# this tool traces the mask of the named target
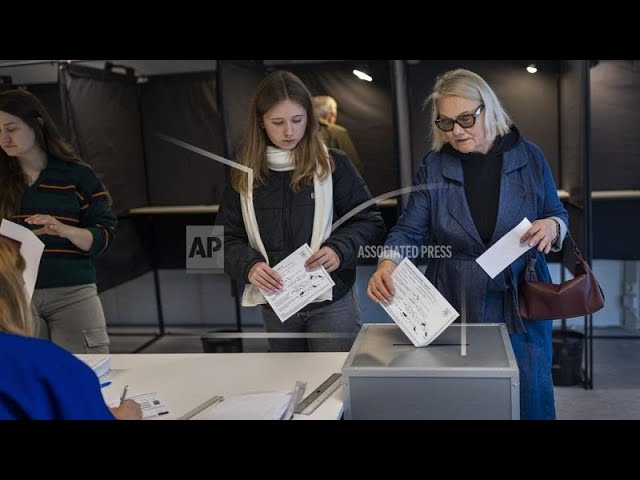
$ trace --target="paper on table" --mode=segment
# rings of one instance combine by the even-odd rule
[[[26,267],[23,276],[27,297],[27,301],[30,302],[33,294],[38,273],[41,258],[44,248],[44,243],[34,234],[28,229],[4,218],[0,224],[0,234],[16,241],[20,244],[20,252],[26,263]]]
[[[292,392],[286,392],[276,391],[274,392],[255,392],[229,396],[225,397],[223,401],[194,418],[195,419],[220,420],[278,420],[282,419],[290,404]]]
[[[90,366],[98,378],[102,378],[110,372],[111,366],[111,357],[109,356],[99,357],[99,358],[95,360],[86,360],[85,363]]]
[[[305,268],[304,263],[313,253],[308,244],[304,244],[272,268],[282,277],[284,284],[282,291],[273,293],[263,292],[265,298],[279,318],[283,322],[306,306],[319,296],[335,285],[331,277],[322,266],[309,271]]]
[[[152,392],[134,396],[127,398],[135,401],[140,405],[144,419],[165,415],[169,413],[169,409],[160,398],[158,392]],[[119,401],[114,403],[110,404],[111,407],[115,407],[119,405]]]
[[[525,217],[517,226],[507,233],[482,255],[475,260],[486,272],[492,279],[494,278],[503,270],[524,253],[532,248],[526,243],[520,243],[520,239],[525,232],[531,227],[531,222]]]
[[[411,261],[406,258],[396,267],[391,276],[394,282],[396,292],[391,302],[387,305],[382,302],[380,304],[412,342],[416,346],[426,346],[434,340],[460,315],[442,295],[417,268]]]

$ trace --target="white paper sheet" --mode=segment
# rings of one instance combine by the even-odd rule
[[[391,302],[387,305],[382,302],[380,304],[415,346],[426,346],[434,340],[460,315],[411,261],[406,258],[396,267],[392,275],[396,292]]]
[[[105,357],[100,357],[94,360],[88,360],[84,362],[91,367],[94,372],[98,378],[102,381],[105,376],[110,372],[111,366],[111,356],[103,356]]]
[[[147,419],[169,414],[169,410],[167,406],[160,398],[158,392],[151,392],[130,397],[128,398],[135,401],[140,405],[143,415],[143,419]],[[115,407],[119,405],[119,401],[108,405],[111,407]]]
[[[486,272],[492,279],[494,278],[503,270],[524,253],[532,248],[528,246],[528,242],[520,243],[520,239],[531,226],[531,222],[525,217],[519,224],[506,234],[482,255],[475,260]]]
[[[228,396],[221,402],[200,414],[193,419],[204,420],[279,420],[283,418],[290,404],[292,392],[277,392],[257,392]]]
[[[4,218],[0,224],[0,234],[16,241],[20,243],[20,252],[26,263],[26,268],[23,274],[23,278],[25,283],[25,289],[27,297],[27,301],[30,302],[35,288],[40,262],[45,245],[39,238],[28,229]]]
[[[309,271],[305,268],[304,263],[313,253],[308,244],[304,244],[290,255],[284,259],[273,268],[283,278],[284,288],[279,292],[271,293],[263,292],[265,298],[279,318],[283,322],[303,308],[336,284],[322,266]]]

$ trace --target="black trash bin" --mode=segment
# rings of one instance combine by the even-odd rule
[[[242,353],[242,338],[217,338],[213,336],[202,336],[201,339],[204,353]],[[219,333],[240,333],[233,330],[220,330],[222,331],[211,332],[212,334]]]
[[[584,334],[571,330],[553,330],[553,349],[552,370],[553,384],[557,386],[569,386],[581,383],[583,379],[582,364],[584,338]]]

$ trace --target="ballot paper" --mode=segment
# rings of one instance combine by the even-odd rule
[[[20,253],[25,260],[26,266],[23,277],[25,283],[24,287],[26,292],[28,302],[30,302],[34,291],[39,269],[40,262],[44,248],[44,243],[34,234],[28,229],[4,218],[0,224],[0,235],[8,238],[18,243]]]
[[[167,406],[160,398],[158,392],[152,392],[133,396],[127,398],[135,401],[140,405],[144,419],[150,419],[168,414],[169,410]],[[117,407],[120,402],[116,402],[109,405],[111,407]]]
[[[290,255],[272,268],[283,278],[284,286],[281,291],[272,293],[262,291],[267,301],[282,322],[289,318],[335,285],[331,277],[322,266],[308,271],[303,264],[313,253],[308,244],[304,244]]]
[[[525,217],[517,226],[507,233],[482,255],[475,260],[486,272],[493,280],[496,276],[524,253],[531,249],[527,242],[520,244],[520,239],[531,226],[531,222]]]
[[[415,346],[420,347],[428,345],[433,341],[460,315],[411,261],[405,258],[396,268],[391,275],[395,288],[395,294],[391,302],[387,304],[380,302],[380,304]]]

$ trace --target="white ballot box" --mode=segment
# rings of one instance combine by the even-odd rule
[[[364,324],[343,366],[342,379],[345,390],[344,419],[519,419],[519,371],[505,324],[452,324],[432,343],[425,347],[415,347],[396,324]]]

